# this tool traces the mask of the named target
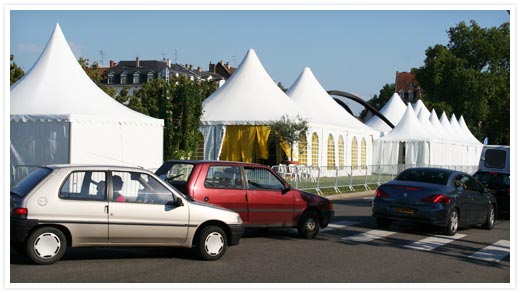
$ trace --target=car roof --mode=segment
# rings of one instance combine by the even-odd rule
[[[126,170],[143,171],[149,171],[141,167],[124,165],[114,165],[92,164],[51,164],[49,165],[43,165],[40,167],[46,167],[52,169],[84,169],[88,168],[105,169],[122,169]]]

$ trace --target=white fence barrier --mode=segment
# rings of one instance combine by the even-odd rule
[[[319,194],[323,194],[323,190],[331,190],[336,193],[350,192],[362,189],[369,190],[391,180],[403,170],[413,167],[425,167],[425,166],[407,165],[379,165],[361,166],[355,167],[351,166],[337,167],[324,167],[280,164],[271,167],[295,188],[303,190],[311,190],[315,191]],[[478,166],[427,166],[428,167],[437,167],[462,171],[471,174],[477,171]]]

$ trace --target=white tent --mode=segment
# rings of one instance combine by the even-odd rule
[[[375,141],[375,145],[374,160],[383,166],[401,164],[426,166],[430,164],[430,146],[432,139],[418,119],[411,105],[409,103],[399,123],[388,133]]]
[[[304,119],[308,118],[300,108],[278,87],[262,65],[254,50],[250,49],[239,66],[223,86],[216,91],[203,102],[203,110],[201,131],[204,138],[204,159],[217,159],[222,158],[236,160],[251,160],[250,154],[260,145],[262,154],[258,154],[265,159],[266,154],[263,150],[267,142],[269,131],[265,125],[278,120],[287,115],[292,121],[299,116]],[[239,152],[243,154],[239,156],[234,156]]]
[[[389,100],[383,107],[379,112],[386,117],[394,126],[398,124],[406,110],[406,106],[399,95],[396,93],[394,93]],[[391,127],[386,124],[382,119],[377,116],[372,116],[365,124],[370,127],[374,129],[379,130],[383,135],[391,131]]]
[[[30,71],[10,88],[10,115],[11,171],[13,172],[17,165],[35,165],[59,163],[92,163],[137,165],[146,168],[156,168],[162,163],[163,137],[163,120],[152,118],[125,107],[103,92],[85,73],[68,45],[59,25],[57,24],[44,50]]]
[[[287,95],[299,105],[309,116],[310,133],[312,135],[316,134],[319,144],[318,148],[321,150],[318,162],[320,166],[324,165],[333,166],[351,166],[353,161],[371,165],[372,163],[371,157],[361,157],[360,152],[350,152],[354,143],[354,150],[365,148],[364,154],[368,154],[372,153],[372,144],[373,138],[379,136],[379,132],[367,126],[342,108],[326,91],[321,85],[312,72],[310,68],[306,67],[288,90]],[[335,156],[329,156],[327,150],[334,151]],[[305,164],[311,164],[312,159],[308,158],[308,162],[299,162]],[[311,145],[311,141],[308,141],[307,145]],[[309,134],[306,139],[311,139]],[[364,144],[359,145],[364,139]],[[356,159],[351,157],[356,155]],[[335,161],[331,161],[333,157]]]

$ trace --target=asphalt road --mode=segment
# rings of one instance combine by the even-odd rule
[[[368,197],[334,199],[335,217],[327,230],[319,233],[316,239],[309,240],[301,239],[294,229],[247,230],[239,245],[230,247],[222,259],[211,262],[197,260],[191,250],[164,248],[83,248],[70,249],[62,260],[51,266],[40,266],[29,264],[25,258],[11,251],[9,271],[4,282],[21,287],[26,283],[66,283],[72,286],[76,283],[83,283],[80,288],[109,283],[146,283],[153,287],[162,286],[169,287],[197,285],[202,286],[212,283],[212,287],[242,286],[249,287],[254,283],[261,287],[266,284],[294,284],[289,287],[309,287],[298,283],[332,287],[348,287],[354,283],[368,286],[397,283],[404,287],[423,284],[464,283],[473,288],[479,283],[485,283],[489,286],[511,286],[509,249],[510,231],[509,219],[501,219],[491,231],[475,227],[460,230],[455,240],[440,236],[430,227],[414,226],[404,223],[380,231],[370,213],[371,201]],[[498,256],[497,260],[483,260],[481,256]]]

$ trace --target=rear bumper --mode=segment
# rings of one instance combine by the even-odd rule
[[[10,218],[10,244],[19,244],[23,243],[32,229],[40,223],[36,220]]]
[[[228,242],[228,245],[231,246],[239,244],[240,239],[242,236],[245,230],[245,229],[244,225],[240,224],[237,224],[233,225],[229,225],[230,231],[230,238]]]
[[[441,204],[438,204],[426,207],[408,207],[414,210],[413,214],[409,214],[405,213],[397,212],[394,209],[395,206],[389,205],[385,203],[380,203],[374,202],[372,210],[372,216],[376,218],[384,219],[397,220],[402,220],[421,224],[425,224],[445,227],[448,223],[448,209]]]

